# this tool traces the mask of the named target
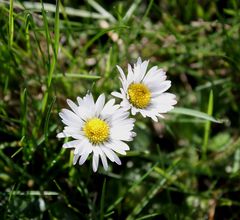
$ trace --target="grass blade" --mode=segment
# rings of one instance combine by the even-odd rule
[[[134,1],[130,8],[128,10],[123,18],[123,21],[128,21],[134,12],[137,8],[138,6],[141,2],[141,0],[138,0]]]
[[[180,114],[194,117],[209,121],[216,123],[221,123],[220,121],[209,115],[203,112],[201,112],[199,111],[186,108],[179,107],[175,107],[170,113],[176,114]]]
[[[104,19],[108,18],[108,16],[104,16],[98,13],[96,13],[84,10],[72,8],[70,7],[65,7],[65,11],[68,16],[82,17],[89,18],[100,19]],[[37,11],[42,9],[42,7],[41,3],[35,2],[23,2],[23,6],[27,9],[31,9]],[[49,12],[56,12],[56,9],[54,4],[46,3],[44,3],[44,8]],[[19,8],[23,8],[21,4],[17,4],[16,2],[15,6],[16,4]]]
[[[21,133],[22,137],[26,137],[27,131],[27,92],[26,87],[21,93],[20,97],[21,105],[21,127],[22,125]]]
[[[107,11],[99,4],[95,1],[93,0],[88,0],[87,2],[104,17],[107,18],[112,22],[116,22],[116,19],[111,15],[113,14],[111,14]]]
[[[205,160],[206,157],[207,147],[209,137],[211,121],[207,121],[205,124],[204,129],[204,138],[202,148],[202,156]],[[208,107],[207,114],[210,116],[212,116],[213,110],[213,92],[211,89],[209,96]]]
[[[53,73],[55,69],[55,67],[57,60],[59,44],[59,0],[57,0],[56,9],[55,17],[54,34],[55,34],[54,39],[54,48],[53,46],[54,56],[53,55],[52,59],[50,66],[50,69],[48,74],[47,85],[47,91],[44,96],[42,104],[42,113],[46,112],[45,111],[48,100],[49,90],[50,89],[53,76]]]
[[[55,59],[57,60],[59,45],[59,10],[60,0],[57,0],[56,3],[56,8],[55,19],[54,34],[55,35],[54,38],[54,49]]]
[[[100,204],[100,220],[103,220],[104,218],[104,205],[105,197],[106,183],[106,179],[105,177],[103,184],[101,197]]]
[[[8,42],[9,44],[9,48],[11,48],[13,43],[14,28],[14,24],[13,11],[13,0],[10,0],[10,4],[9,15],[9,40],[8,38],[9,42]]]
[[[47,119],[45,119],[44,132],[45,139],[47,142],[48,138],[48,128],[50,116],[53,106],[56,100],[56,98],[55,96],[50,104],[45,118]]]
[[[52,77],[55,78],[66,78],[64,79],[71,78],[78,78],[83,79],[96,80],[101,78],[101,76],[93,75],[82,74],[74,73],[59,73],[57,74],[56,74]]]

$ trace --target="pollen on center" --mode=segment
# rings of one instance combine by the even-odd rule
[[[138,83],[132,83],[128,88],[128,90],[129,100],[132,105],[137,108],[143,109],[147,107],[149,105],[151,97],[151,94],[149,90],[144,84]]]
[[[109,125],[104,121],[98,118],[93,118],[89,120],[84,124],[83,130],[85,135],[89,140],[92,144],[100,144],[107,140],[109,137]]]

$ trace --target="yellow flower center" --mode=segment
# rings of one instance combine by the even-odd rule
[[[93,118],[89,120],[85,123],[85,124],[83,128],[85,135],[89,140],[92,144],[98,144],[102,143],[108,139],[109,137],[109,128],[108,124],[104,121],[98,118]]]
[[[148,106],[150,102],[151,96],[151,94],[149,90],[144,84],[138,83],[132,83],[128,88],[128,93],[131,104],[135,107],[142,109]]]

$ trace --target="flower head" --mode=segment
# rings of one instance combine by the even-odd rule
[[[77,99],[78,105],[68,99],[67,102],[71,109],[72,110],[63,109],[59,114],[62,119],[62,122],[66,125],[63,131],[56,136],[59,138],[72,137],[74,140],[68,142],[63,145],[64,148],[74,148],[74,155],[73,164],[75,165],[79,159],[79,165],[83,164],[91,153],[93,154],[92,161],[93,171],[97,172],[100,157],[104,168],[106,171],[108,167],[107,157],[111,161],[120,165],[121,161],[115,152],[125,155],[129,147],[124,141],[131,141],[135,135],[135,134],[132,130],[134,126],[134,119],[129,118],[129,113],[122,110],[119,105],[114,105],[115,101],[114,99],[109,100],[105,105],[105,94],[100,95],[95,104],[92,94],[88,94],[82,98],[78,97]]]
[[[175,95],[170,93],[164,92],[169,89],[171,85],[171,81],[166,80],[166,72],[162,69],[158,69],[157,65],[147,71],[149,61],[143,61],[139,57],[137,62],[133,67],[128,63],[128,73],[126,77],[121,67],[117,66],[120,73],[120,79],[122,86],[120,89],[120,93],[118,92],[112,92],[112,95],[122,99],[121,106],[125,111],[131,109],[131,113],[134,115],[139,112],[141,113],[143,117],[151,117],[155,121],[159,120],[156,118],[159,117],[163,118],[162,112],[163,114],[173,109],[173,105],[177,103]]]

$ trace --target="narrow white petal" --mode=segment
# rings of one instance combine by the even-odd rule
[[[149,61],[143,61],[145,62],[141,63],[141,65],[137,65],[137,67],[135,68],[134,75],[135,73],[134,81],[137,83],[139,83],[144,77],[146,73],[147,68]]]
[[[61,132],[57,134],[57,138],[64,138],[69,136],[65,136],[67,135],[62,132]]]
[[[126,81],[126,78],[124,73],[121,67],[117,65],[117,68],[120,74],[123,81]]]
[[[109,143],[105,146],[120,154],[125,155],[126,155],[126,152],[120,147],[122,146],[120,146],[115,142],[113,143]]]
[[[128,69],[127,82],[127,86],[131,84],[132,83],[134,79],[134,75],[133,70],[130,64],[128,64]],[[126,92],[126,89],[125,90]]]
[[[79,161],[79,165],[81,165],[85,162],[88,157],[90,153],[89,151],[85,151],[81,156],[80,160]]]
[[[81,123],[82,121],[80,117],[73,112],[67,109],[62,109],[62,110],[59,114],[59,115],[63,120],[67,119],[66,120],[75,122],[79,122]]]
[[[125,151],[126,151],[130,149],[128,145],[122,141],[116,141],[118,140],[114,141],[114,144],[119,146]]]
[[[75,154],[73,160],[73,165],[75,165],[76,164],[78,159],[79,159],[79,154]]]
[[[117,155],[113,152],[114,157],[114,161],[119,165],[121,165],[121,161]]]
[[[88,94],[84,97],[83,98],[83,103],[81,107],[79,109],[79,115],[82,117],[80,118],[86,119],[86,117],[90,118],[94,116],[95,112],[95,106],[93,97],[91,93],[89,94]]]
[[[74,148],[80,145],[82,141],[80,140],[72,140],[74,141],[70,141],[68,142],[63,144],[63,148]]]
[[[74,154],[78,154],[80,156],[83,154],[85,149],[83,145],[79,146],[77,146],[74,151]]]
[[[152,96],[158,95],[164,92],[170,88],[171,86],[171,81],[167,80],[159,84],[157,83],[153,84],[149,84],[148,86],[151,91],[155,90],[156,91],[152,92]]]
[[[81,152],[81,157],[79,161],[79,165],[81,165],[85,162],[89,155],[93,150],[93,148],[89,142],[87,140],[84,145],[83,144],[84,149],[82,153]]]
[[[101,94],[98,98],[95,105],[96,107],[96,116],[98,116],[102,110],[104,106],[105,102],[105,95],[103,94]]]
[[[157,117],[153,115],[152,117],[151,115],[152,120],[156,122],[158,122],[158,121]]]
[[[93,150],[93,154],[92,163],[93,171],[96,172],[98,168],[99,160],[99,152],[97,148],[99,147],[94,147]]]
[[[142,64],[142,60],[141,57],[138,57],[137,61],[137,65],[141,65]]]
[[[115,152],[114,154],[114,150],[113,152],[110,148],[104,147],[101,148],[106,155],[110,160],[110,161],[115,162],[119,165],[121,165],[121,162],[119,158],[116,154]]]
[[[68,99],[67,98],[67,103],[72,110],[77,114],[78,114],[78,108],[79,108],[72,100]]]
[[[114,158],[115,158],[113,154],[114,154],[112,150],[108,148],[103,146],[102,148],[101,146],[101,148],[103,152],[104,154],[105,152],[105,154],[109,159],[110,161],[114,162]]]
[[[137,111],[138,112],[137,108],[133,107],[132,106],[131,111],[132,115],[136,115]]]
[[[120,131],[114,130],[112,128],[111,133],[111,135],[110,135],[112,139],[117,140],[128,141],[132,141],[132,136],[131,131],[127,131],[121,130]]]
[[[111,95],[115,97],[120,98],[121,98],[122,100],[123,96],[121,93],[117,92],[112,92]]]
[[[81,97],[77,97],[77,101],[79,106],[83,105],[82,104],[83,99]]]
[[[101,150],[103,148],[100,148],[101,154],[100,152],[100,157],[105,171],[106,170],[108,169],[108,164],[105,153]]]
[[[118,105],[114,105],[115,101],[115,99],[110,99],[105,105],[101,113],[99,114],[104,118],[108,117],[108,116],[113,114],[117,109],[119,109],[120,106]]]
[[[62,122],[66,125],[73,127],[74,127],[79,130],[81,129],[83,122],[82,120],[82,122],[78,121],[74,121],[63,119],[62,118]]]

